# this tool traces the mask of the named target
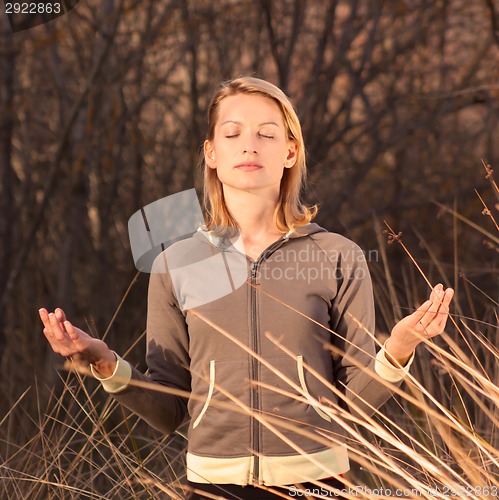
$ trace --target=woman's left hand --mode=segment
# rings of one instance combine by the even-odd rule
[[[442,284],[438,284],[432,290],[429,300],[422,304],[415,312],[399,321],[392,330],[391,335],[385,346],[387,357],[391,362],[395,361],[402,366],[408,361],[417,345],[425,339],[429,339],[442,333],[445,328],[449,313],[449,305],[455,292],[452,288],[448,288],[444,291]]]

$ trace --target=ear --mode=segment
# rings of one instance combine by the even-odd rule
[[[209,168],[216,169],[215,154],[215,153],[212,142],[208,140],[205,140],[203,145],[204,153],[204,159],[206,164]]]
[[[298,144],[294,141],[289,141],[288,144],[288,149],[287,156],[285,160],[284,165],[285,168],[289,168],[293,167],[296,163],[297,159],[297,156],[299,148]]]

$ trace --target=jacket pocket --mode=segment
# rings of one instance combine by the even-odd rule
[[[191,453],[201,456],[238,457],[247,455],[247,451],[250,447],[250,415],[242,409],[250,406],[250,395],[249,367],[248,360],[215,358],[210,361],[205,361],[203,370],[199,370],[192,379],[192,397],[189,401],[189,412],[191,419],[188,435],[188,448]]]
[[[303,363],[303,356],[297,356],[297,369],[299,382],[301,387],[305,393],[307,395],[313,398],[308,389],[305,381],[305,377]],[[315,405],[311,405],[318,415],[326,421],[331,422],[331,417],[322,410],[322,409]]]
[[[199,425],[202,419],[208,408],[213,394],[215,382],[215,360],[211,360],[209,370],[209,386],[207,396],[204,404],[199,414],[193,423],[192,427],[195,428]]]

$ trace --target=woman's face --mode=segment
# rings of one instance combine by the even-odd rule
[[[276,200],[279,194],[280,182],[285,168],[290,168],[295,164],[298,146],[294,141],[288,140],[282,114],[278,106],[272,99],[253,95],[240,94],[222,99],[220,103],[213,141],[205,141],[204,147],[205,161],[208,167],[217,170],[217,174],[225,193],[227,189],[249,191],[271,197]]]

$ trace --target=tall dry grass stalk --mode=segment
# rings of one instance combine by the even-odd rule
[[[410,374],[401,389],[386,382],[396,397],[371,417],[358,408],[356,414],[348,412],[343,405],[315,399],[240,342],[240,348],[255,356],[283,380],[285,388],[278,391],[307,404],[314,405],[341,423],[346,433],[352,468],[345,478],[344,498],[417,498],[438,499],[461,498],[474,499],[499,497],[499,343],[497,291],[482,288],[462,274],[460,278],[461,296],[471,298],[470,289],[480,292],[482,317],[465,312],[474,310],[472,303],[465,309],[456,297],[447,331],[437,339],[423,341]],[[182,428],[170,437],[160,436],[102,392],[83,367],[70,362],[60,373],[63,389],[60,394],[52,396],[43,408],[39,405],[37,415],[29,414],[22,407],[27,398],[41,400],[37,381],[23,393],[7,414],[0,418],[0,489],[2,498],[16,499],[75,498],[185,498],[183,485],[185,440]],[[422,301],[416,283],[425,281],[429,286],[435,277],[430,280],[404,243],[401,234],[388,229],[388,241],[402,246],[413,270],[403,275],[403,287],[396,286],[389,264],[389,255],[382,240],[380,224],[376,222],[383,266],[373,272],[379,309],[389,325],[404,315],[401,304],[408,303],[410,309]],[[304,452],[286,437],[282,430],[292,428],[326,445],[336,443],[335,436],[267,415],[253,414],[261,423],[284,440],[299,453]],[[442,282],[448,285],[460,275],[455,269],[450,277],[421,234],[420,240]],[[457,220],[482,233],[489,245],[499,245],[499,238],[447,207],[441,207]],[[252,414],[252,410],[227,393],[231,410]],[[491,210],[481,196],[485,214],[499,230],[494,214],[498,211],[497,203]],[[484,164],[494,194],[499,201],[499,191],[490,166]],[[311,497],[327,498],[326,488],[317,481],[317,490],[309,492]],[[286,355],[293,356],[270,331],[268,336]],[[209,322],[221,334],[238,343],[232,334]],[[368,332],[380,346],[384,336]],[[342,401],[345,397],[338,387],[330,387]],[[306,366],[313,376],[319,377],[312,366]],[[162,386],[154,389],[175,392]],[[199,314],[201,320],[210,321]]]

